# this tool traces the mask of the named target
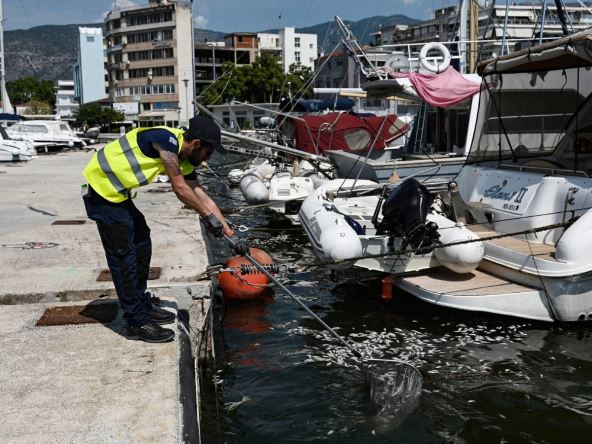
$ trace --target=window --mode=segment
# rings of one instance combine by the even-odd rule
[[[130,87],[131,95],[146,95],[169,94],[174,94],[176,90],[176,84],[166,84],[164,85],[146,85],[134,86]]]
[[[360,129],[354,129],[345,131],[344,136],[347,145],[350,150],[355,151],[362,150],[367,146],[371,139],[370,135],[367,131]]]
[[[94,36],[86,36],[86,41],[89,42],[94,42],[95,40]]]
[[[42,125],[24,125],[18,130],[21,130],[25,132],[34,133],[48,133],[48,128]]]
[[[309,45],[309,49],[313,49],[313,45],[311,42]]]
[[[295,47],[298,48],[300,47],[300,37],[295,37]]]
[[[137,15],[127,16],[126,19],[127,26],[133,26],[172,21],[172,11],[163,11],[165,12],[160,12],[142,15]]]
[[[298,51],[296,51],[295,54],[295,61],[298,63],[300,63],[301,59],[301,53]]]

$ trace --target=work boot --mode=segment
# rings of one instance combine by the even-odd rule
[[[149,317],[150,321],[154,323],[159,325],[168,324],[174,322],[176,318],[175,314],[161,308],[153,306],[149,312]]]
[[[127,325],[127,338],[153,343],[160,343],[172,341],[175,335],[173,330],[162,327],[152,322],[150,322],[141,326],[135,326]]]

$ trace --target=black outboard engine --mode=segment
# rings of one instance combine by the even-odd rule
[[[434,198],[427,189],[414,178],[408,178],[399,185],[393,191],[385,200],[382,209],[383,218],[377,225],[377,234],[388,234],[403,239],[403,248],[409,245],[414,249],[422,245],[427,246],[438,238],[436,224],[430,223],[426,224],[426,218]]]

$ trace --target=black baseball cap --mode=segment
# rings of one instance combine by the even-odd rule
[[[228,152],[221,143],[221,131],[219,126],[211,119],[201,116],[193,116],[189,121],[189,127],[187,131],[191,136],[212,145],[214,149],[222,154],[226,154]]]

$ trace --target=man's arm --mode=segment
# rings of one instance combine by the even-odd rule
[[[158,151],[168,176],[174,192],[179,200],[189,207],[196,211],[199,215],[204,217],[213,213],[222,224],[224,228],[224,233],[228,236],[233,236],[234,232],[228,225],[217,206],[202,189],[200,195],[192,189],[181,174],[178,156],[172,152],[164,150],[154,143],[153,146]]]
[[[197,180],[191,180],[185,179],[187,186],[190,187],[199,200],[205,204],[209,208],[209,213],[213,213],[222,223],[224,227],[224,233],[228,236],[232,236],[235,234],[231,227],[227,223],[218,206],[209,196],[201,186]]]
[[[206,216],[211,213],[206,205],[197,199],[197,197],[192,190],[187,184],[181,174],[178,156],[171,152],[162,149],[154,143],[155,148],[159,153],[159,154],[170,180],[173,190],[180,201],[194,210],[201,216]]]

